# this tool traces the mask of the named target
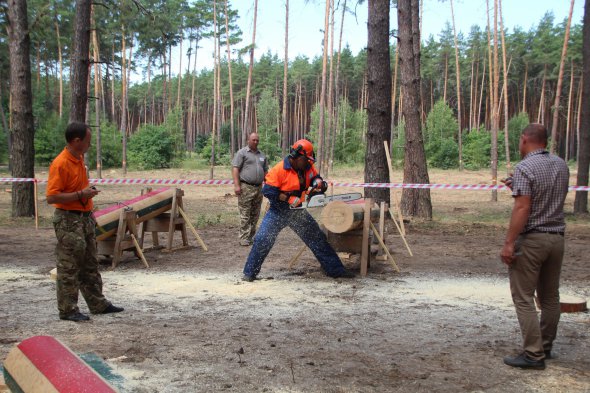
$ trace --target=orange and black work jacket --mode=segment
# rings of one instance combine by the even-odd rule
[[[310,165],[306,170],[298,172],[292,167],[287,156],[283,160],[270,169],[265,178],[265,184],[262,190],[263,195],[269,200],[271,208],[287,209],[291,206],[296,207],[300,206],[305,199],[307,192],[315,178],[319,177],[314,165],[310,163]],[[280,193],[288,195],[288,201],[283,201],[279,200]]]

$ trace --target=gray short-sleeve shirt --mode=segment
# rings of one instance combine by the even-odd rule
[[[268,170],[268,165],[266,157],[260,150],[254,151],[250,149],[251,148],[247,146],[237,151],[232,161],[232,166],[238,168],[239,172],[240,172],[239,177],[240,180],[252,185],[260,185],[264,180],[265,175]]]

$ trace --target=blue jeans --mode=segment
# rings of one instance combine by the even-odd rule
[[[345,270],[345,269],[336,253],[327,241],[327,238],[311,215],[304,209],[281,209],[271,208],[266,214],[254,238],[254,242],[243,271],[244,275],[254,277],[259,274],[263,262],[273,246],[280,231],[288,226],[296,233],[311,250],[328,276],[335,277],[339,277]]]

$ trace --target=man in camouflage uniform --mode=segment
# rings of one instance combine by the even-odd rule
[[[56,207],[53,220],[57,241],[56,249],[57,267],[57,300],[60,319],[78,322],[91,319],[86,315],[79,312],[78,304],[78,294],[80,290],[92,314],[104,314],[124,311],[123,308],[112,305],[102,294],[102,279],[98,269],[98,264],[95,231],[95,222],[92,214],[93,206],[92,198],[100,192],[93,187],[90,187],[84,163],[84,155],[90,147],[91,131],[85,123],[74,122],[68,125],[65,134],[67,144],[63,151],[55,158],[50,167],[46,194],[48,203]]]
[[[232,162],[232,175],[234,183],[234,189],[235,193],[238,197],[238,204],[240,215],[240,229],[239,233],[240,245],[244,246],[248,246],[252,244],[252,239],[256,231],[256,226],[259,218],[261,205],[263,197],[261,190],[265,175],[268,171],[268,164],[265,155],[257,149],[259,142],[259,137],[257,133],[251,133],[248,139],[248,145],[240,150],[236,153]]]

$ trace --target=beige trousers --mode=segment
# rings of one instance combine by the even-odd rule
[[[523,339],[523,349],[529,358],[537,360],[544,359],[544,350],[551,350],[553,342],[555,338],[560,317],[559,282],[564,250],[564,237],[558,234],[538,233],[529,233],[520,236],[517,240],[515,249],[517,257],[509,269],[510,286],[513,300]],[[537,313],[534,298],[536,290],[541,310],[540,322]]]

